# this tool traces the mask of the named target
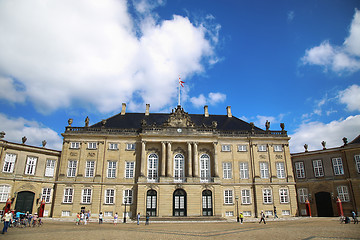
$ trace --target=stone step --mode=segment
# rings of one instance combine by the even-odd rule
[[[150,217],[150,221],[167,221],[165,222],[172,221],[227,221],[225,218],[216,216],[210,216],[206,217],[200,216],[198,217]],[[141,217],[140,221],[144,221],[144,218],[146,217]]]

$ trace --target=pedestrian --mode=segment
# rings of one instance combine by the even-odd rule
[[[90,210],[88,210],[86,214],[86,218],[88,223],[90,220],[90,215],[91,217]]]
[[[148,212],[146,215],[146,220],[145,225],[149,225],[149,220],[150,216]]]
[[[99,224],[102,224],[103,222],[103,215],[101,211],[99,214]]]
[[[118,213],[116,212],[114,216],[114,225],[116,225],[118,221]]]
[[[84,224],[85,216],[83,211],[81,211],[80,216],[80,224]]]
[[[277,218],[279,218],[277,215],[276,205],[275,207],[274,205],[274,219]]]
[[[242,212],[241,211],[239,216],[241,224],[243,224],[243,219],[244,217]]]
[[[137,225],[139,225],[140,219],[140,211],[137,215]]]
[[[354,223],[355,224],[356,223],[357,225],[359,221],[358,221],[355,211],[352,211],[352,216]]]
[[[76,218],[76,225],[79,225],[80,223],[80,213],[77,213]]]
[[[7,230],[10,224],[10,222],[12,218],[12,214],[10,211],[6,213],[5,214],[3,218],[4,220],[4,226],[2,232],[2,234],[6,234],[4,233],[8,231]]]
[[[260,224],[263,220],[264,224],[266,224],[265,219],[265,215],[263,211],[262,210],[260,215],[261,217],[259,224]]]

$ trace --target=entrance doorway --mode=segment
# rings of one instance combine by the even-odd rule
[[[319,192],[315,194],[316,203],[317,209],[317,213],[318,217],[334,217],[332,204],[331,198],[331,194],[328,192]]]
[[[186,192],[182,189],[178,189],[174,192],[173,197],[173,216],[187,216],[186,205]]]
[[[157,197],[157,192],[154,190],[149,190],[147,193],[147,197],[146,210],[147,214],[149,214],[151,216],[156,216]]]
[[[212,192],[209,190],[204,190],[202,193],[202,208],[203,216],[211,216],[213,215],[212,202]]]
[[[15,207],[16,210],[22,212],[27,212],[32,213],[34,199],[35,193],[28,191],[18,192],[17,197]]]

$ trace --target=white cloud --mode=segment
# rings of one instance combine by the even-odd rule
[[[349,36],[345,40],[343,46],[334,46],[329,43],[329,41],[324,41],[318,46],[306,50],[304,57],[301,59],[304,64],[323,66],[325,71],[329,69],[340,74],[343,72],[347,72],[351,73],[360,70],[360,48],[359,44],[360,40],[360,12],[355,8],[355,13],[349,31]]]
[[[201,93],[198,97],[194,97],[190,98],[191,103],[196,107],[199,108],[197,107],[202,107],[202,106],[206,105],[206,99],[204,95],[202,94]]]
[[[289,11],[287,14],[287,18],[290,23],[293,19],[294,19],[295,15],[294,11]]]
[[[16,89],[16,85],[13,80],[14,79],[2,77],[0,75],[0,98],[16,103],[17,102],[24,102],[25,98],[23,92],[20,91]]]
[[[10,118],[5,115],[0,113],[0,117],[1,127],[0,131],[4,131],[6,134],[4,140],[20,143],[23,136],[26,136],[27,138],[26,144],[36,146],[42,146],[42,141],[46,139],[47,143],[46,148],[50,148],[58,150],[61,150],[62,146],[62,138],[53,130],[47,127],[43,126],[39,123],[35,121],[30,121],[23,118]]]
[[[321,142],[324,141],[327,143],[326,146],[327,148],[336,147],[343,145],[342,138],[347,137],[350,143],[350,141],[360,134],[360,115],[355,115],[347,117],[349,118],[336,120],[329,123],[315,122],[302,123],[295,131],[295,133],[290,135],[291,139],[290,142],[290,146],[291,152],[300,152],[304,151],[303,145],[308,143],[308,150],[317,150],[322,149]]]
[[[279,114],[279,115],[275,117],[276,116],[267,116],[257,115],[256,118],[255,122],[254,122],[257,127],[265,129],[265,125],[266,121],[269,121],[270,123],[270,130],[278,130],[280,129],[280,125],[273,125],[276,123],[280,123],[285,115],[286,114]]]
[[[360,86],[355,84],[342,91],[340,91],[338,96],[341,103],[346,104],[347,106],[347,110],[352,111],[360,111]]]
[[[207,104],[214,105],[218,104],[216,103],[224,102],[226,99],[226,95],[222,93],[217,92],[217,93],[210,92],[208,95],[208,97],[206,97],[202,94],[201,93],[198,97],[194,97],[190,98],[190,102],[195,106],[193,107],[201,107]]]
[[[121,102],[127,102],[131,106],[143,106],[149,102],[154,110],[165,108],[177,99],[177,77],[179,73],[184,78],[204,71],[206,63],[218,61],[214,51],[219,29],[218,25],[201,22],[194,24],[186,17],[174,15],[172,19],[160,21],[156,15],[144,9],[148,3],[153,8],[164,3],[160,0],[151,2],[139,1],[133,3],[140,15],[142,11],[146,15],[135,20],[129,13],[127,2],[123,0],[90,1],[80,0],[75,2],[70,0],[44,2],[40,0],[29,1],[11,0],[0,1],[0,77],[8,76],[11,80],[7,80],[8,89],[15,91],[14,78],[23,86],[22,92],[24,98],[32,102],[38,111],[48,113],[57,109],[72,106],[94,107],[101,112],[106,113],[121,109]],[[7,96],[7,100],[14,102],[19,101]]]
[[[219,93],[214,93],[210,92],[208,96],[209,103],[212,105],[214,105],[218,103],[223,102],[226,100],[226,95],[218,92]]]

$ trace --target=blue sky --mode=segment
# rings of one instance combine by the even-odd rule
[[[281,121],[291,137],[290,146],[292,152],[302,151],[306,142],[311,150],[320,149],[322,140],[327,141],[327,148],[341,145],[343,136],[351,140],[360,134],[360,10],[360,2],[347,0],[296,1],[292,0],[276,1],[199,0],[107,1],[40,1],[0,0],[0,131],[6,131],[5,140],[20,142],[23,135],[28,137],[28,143],[39,147],[45,138],[49,148],[61,149],[62,139],[60,134],[64,131],[68,118],[74,118],[73,126],[83,126],[85,117],[89,115],[90,125],[120,112],[122,103],[127,102],[127,112],[144,112],[146,103],[151,103],[150,112],[170,112],[177,104],[177,83],[179,74],[185,83],[182,94],[182,105],[188,113],[203,113],[203,105],[209,105],[209,114],[226,114],[226,106],[231,106],[233,115],[263,128],[266,120],[271,122],[270,130],[279,130]]]

